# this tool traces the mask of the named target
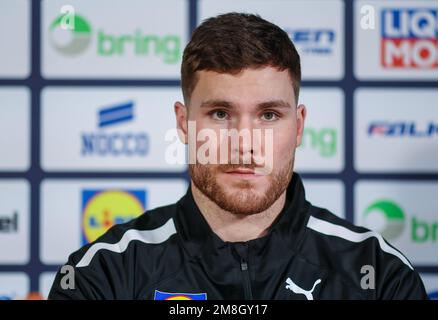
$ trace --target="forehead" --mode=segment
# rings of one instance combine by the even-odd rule
[[[198,80],[191,96],[191,105],[198,106],[207,100],[216,99],[226,100],[239,105],[252,105],[266,101],[278,100],[280,99],[286,101],[291,105],[295,105],[294,93],[291,78],[287,70],[280,71],[272,67],[266,67],[257,69],[245,69],[237,74],[219,73],[212,71],[198,71]]]

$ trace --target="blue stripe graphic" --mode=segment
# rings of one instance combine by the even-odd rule
[[[103,127],[115,124],[132,120],[134,116],[133,110],[134,102],[130,100],[130,102],[112,107],[107,108],[99,110],[99,127]]]

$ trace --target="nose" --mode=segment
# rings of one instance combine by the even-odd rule
[[[235,136],[230,138],[233,140],[238,141],[238,147],[232,141],[231,144],[233,158],[238,158],[239,163],[248,164],[252,163],[252,159],[254,151],[253,131],[254,127],[253,119],[248,115],[243,115],[236,120],[235,130],[234,134],[237,134],[238,140]]]

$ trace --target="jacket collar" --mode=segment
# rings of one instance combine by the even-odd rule
[[[261,255],[267,251],[273,251],[268,248],[275,248],[275,252],[280,253],[285,250],[295,250],[301,239],[307,223],[310,204],[305,199],[305,193],[302,181],[298,174],[294,173],[286,193],[286,202],[284,208],[271,226],[267,235],[256,239],[250,240],[244,243],[250,248],[254,256]],[[215,234],[202,214],[193,197],[190,185],[186,194],[177,204],[176,228],[190,256],[206,255],[215,254],[219,250],[233,243],[223,241]]]

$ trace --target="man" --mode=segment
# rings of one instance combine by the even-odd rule
[[[424,299],[426,295],[422,282],[408,260],[376,233],[350,224],[324,209],[315,207],[306,201],[300,177],[293,170],[295,150],[301,142],[306,114],[305,106],[297,105],[301,76],[299,56],[287,34],[278,27],[254,15],[230,13],[207,20],[197,28],[184,52],[182,64],[182,87],[185,104],[178,102],[174,106],[180,137],[189,147],[191,184],[185,196],[175,204],[155,209],[128,223],[115,226],[95,242],[70,255],[67,265],[72,266],[75,274],[74,288],[62,286],[63,274],[58,273],[49,296],[53,299],[346,299]],[[198,152],[204,145],[197,138],[201,132],[213,133],[207,153]],[[238,132],[238,144],[228,143],[233,136],[230,131]],[[257,132],[249,142],[243,131]],[[217,160],[220,151],[222,161]]]

